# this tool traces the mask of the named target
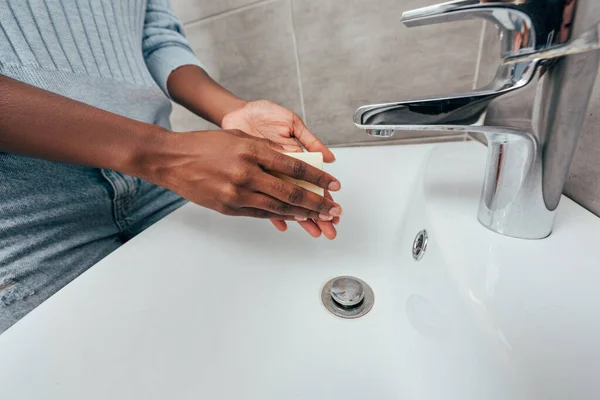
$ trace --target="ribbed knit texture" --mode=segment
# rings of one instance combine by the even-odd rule
[[[129,118],[168,127],[171,104],[166,94],[166,79],[172,71],[182,65],[200,65],[182,34],[181,24],[170,10],[168,0],[0,0],[0,73],[18,80]],[[110,171],[37,159],[16,154],[0,152],[0,333],[69,282],[122,244],[123,234],[133,235],[184,203],[177,195],[137,178]]]
[[[167,124],[170,105],[165,96],[158,92],[158,87],[166,94],[166,84],[168,76],[174,69],[187,64],[200,65],[182,33],[181,23],[171,11],[168,0],[0,0],[0,73],[41,88],[117,113],[147,122]]]

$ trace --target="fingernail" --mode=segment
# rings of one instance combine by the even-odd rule
[[[319,219],[322,220],[327,221],[331,221],[333,218],[333,216],[324,214],[319,214]]]
[[[334,181],[329,184],[328,189],[332,191],[337,191],[341,189],[341,184],[339,182],[335,181]]]
[[[334,208],[330,209],[329,214],[336,217],[340,217],[342,214],[342,209],[339,207],[332,207]]]
[[[308,221],[307,220],[307,218],[305,217],[295,217],[295,221],[296,220],[300,222]]]

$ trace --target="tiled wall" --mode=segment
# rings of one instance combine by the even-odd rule
[[[370,138],[352,124],[352,113],[360,105],[469,90],[490,81],[495,68],[498,47],[494,43],[496,31],[489,25],[482,31],[480,22],[463,22],[408,29],[400,23],[400,15],[405,10],[437,3],[437,0],[172,0],[174,10],[185,23],[186,33],[196,52],[214,78],[233,92],[249,100],[268,99],[288,107],[303,117],[311,129],[328,145],[358,145],[384,141]],[[599,80],[566,189],[566,194],[600,216],[600,136],[595,134],[600,118],[600,84]],[[211,125],[176,105],[172,120],[175,130],[207,129]],[[404,133],[397,136],[414,137],[415,133]],[[515,113],[519,113],[520,105],[515,104]],[[490,45],[480,47],[480,42]]]
[[[303,117],[313,132],[330,145],[359,144],[379,139],[371,139],[353,125],[351,116],[357,107],[366,104],[468,90],[473,87],[482,23],[468,22],[408,29],[401,24],[400,17],[404,10],[434,4],[437,0],[173,0],[174,10],[185,23],[186,33],[199,58],[203,61],[209,73],[224,86],[240,96],[250,100],[269,99],[290,108]],[[172,119],[175,130],[205,129],[211,125],[177,106]]]
[[[596,83],[595,90],[587,114],[583,130],[578,142],[578,146],[565,189],[564,193],[569,197],[600,217],[600,135],[598,135],[600,120],[600,75]],[[481,86],[491,81],[499,62],[499,44],[497,30],[490,24],[485,24],[484,33],[482,38],[486,45],[482,47],[477,85]],[[518,119],[521,112],[529,115],[527,110],[523,108],[525,104],[512,104],[510,108],[504,111],[507,115],[501,114],[492,122],[501,126],[506,119]]]

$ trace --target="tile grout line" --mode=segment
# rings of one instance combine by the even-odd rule
[[[305,102],[303,90],[302,76],[301,72],[300,61],[297,42],[295,21],[294,17],[293,4],[293,0],[288,0],[288,2],[290,9],[291,24],[292,30],[292,35],[293,47],[295,59],[299,92],[301,102],[301,106],[302,118],[305,124],[307,124],[307,119],[305,106]]]
[[[193,27],[202,23],[208,22],[219,19],[241,12],[272,3],[281,0],[260,0],[255,2],[239,7],[231,9],[195,20],[184,23],[184,27]]]

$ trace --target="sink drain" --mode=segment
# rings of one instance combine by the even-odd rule
[[[323,305],[333,314],[339,317],[350,319],[362,317],[370,311],[374,303],[374,294],[371,288],[363,281],[357,278],[348,276],[342,276],[330,280],[325,285],[321,294]]]

